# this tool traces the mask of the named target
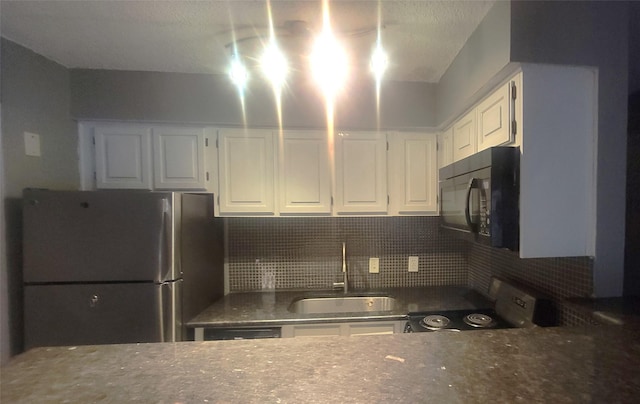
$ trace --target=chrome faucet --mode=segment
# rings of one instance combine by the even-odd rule
[[[333,284],[333,288],[335,289],[342,288],[344,292],[344,293],[348,293],[348,273],[346,257],[346,242],[342,242],[342,266],[343,278],[343,282],[334,282]]]

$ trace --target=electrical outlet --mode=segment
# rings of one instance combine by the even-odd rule
[[[418,272],[419,264],[419,257],[417,256],[409,256],[408,263],[408,271],[411,272]]]
[[[373,257],[369,259],[369,273],[379,273],[379,258],[375,258]]]

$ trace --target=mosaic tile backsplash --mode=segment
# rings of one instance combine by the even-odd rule
[[[249,291],[272,287],[279,289],[331,289],[333,282],[342,281],[341,262],[342,241],[346,242],[347,260],[349,267],[350,285],[355,289],[441,285],[467,285],[467,267],[465,242],[440,233],[437,217],[322,217],[306,218],[227,218],[227,227],[229,278],[230,291]],[[380,274],[369,274],[368,269],[369,257],[378,257],[380,261]],[[408,272],[408,256],[419,256],[419,272]]]
[[[590,297],[593,291],[592,268],[592,260],[588,257],[575,257],[524,259],[520,259],[516,252],[497,249],[475,243],[469,243],[467,255],[468,267],[468,283],[470,287],[486,294],[491,276],[497,276],[506,280],[516,281],[543,293],[556,302],[559,325],[578,325],[588,323],[592,321],[584,312],[580,312],[562,304],[563,299],[571,297]]]
[[[441,285],[467,286],[486,294],[492,275],[524,284],[551,297],[557,304],[559,325],[579,325],[592,321],[584,314],[562,304],[562,299],[570,297],[589,297],[593,291],[591,258],[585,257],[520,259],[516,252],[491,248],[480,244],[459,240],[440,230],[438,217],[361,217],[355,218],[331,217],[313,218],[227,218],[229,285],[231,292],[271,289],[331,289],[333,282],[342,281],[341,264],[341,242],[346,242],[351,288],[363,290],[390,287],[434,286]],[[380,261],[380,274],[369,274],[368,269],[369,257],[378,257]],[[419,256],[419,273],[408,272],[408,256]]]

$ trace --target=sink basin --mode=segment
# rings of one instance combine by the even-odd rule
[[[341,313],[378,312],[392,311],[395,304],[395,298],[388,296],[329,296],[327,297],[302,297],[293,300],[289,307],[289,312],[304,314],[318,314],[322,313],[326,314]]]

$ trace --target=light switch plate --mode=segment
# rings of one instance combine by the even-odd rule
[[[375,258],[373,257],[369,259],[369,273],[379,273],[379,258]]]
[[[411,272],[418,272],[419,264],[419,257],[417,256],[409,256],[408,263],[408,271]]]
[[[24,132],[25,152],[26,156],[33,156],[37,157],[41,156],[40,140],[40,136],[37,134],[28,132]]]

